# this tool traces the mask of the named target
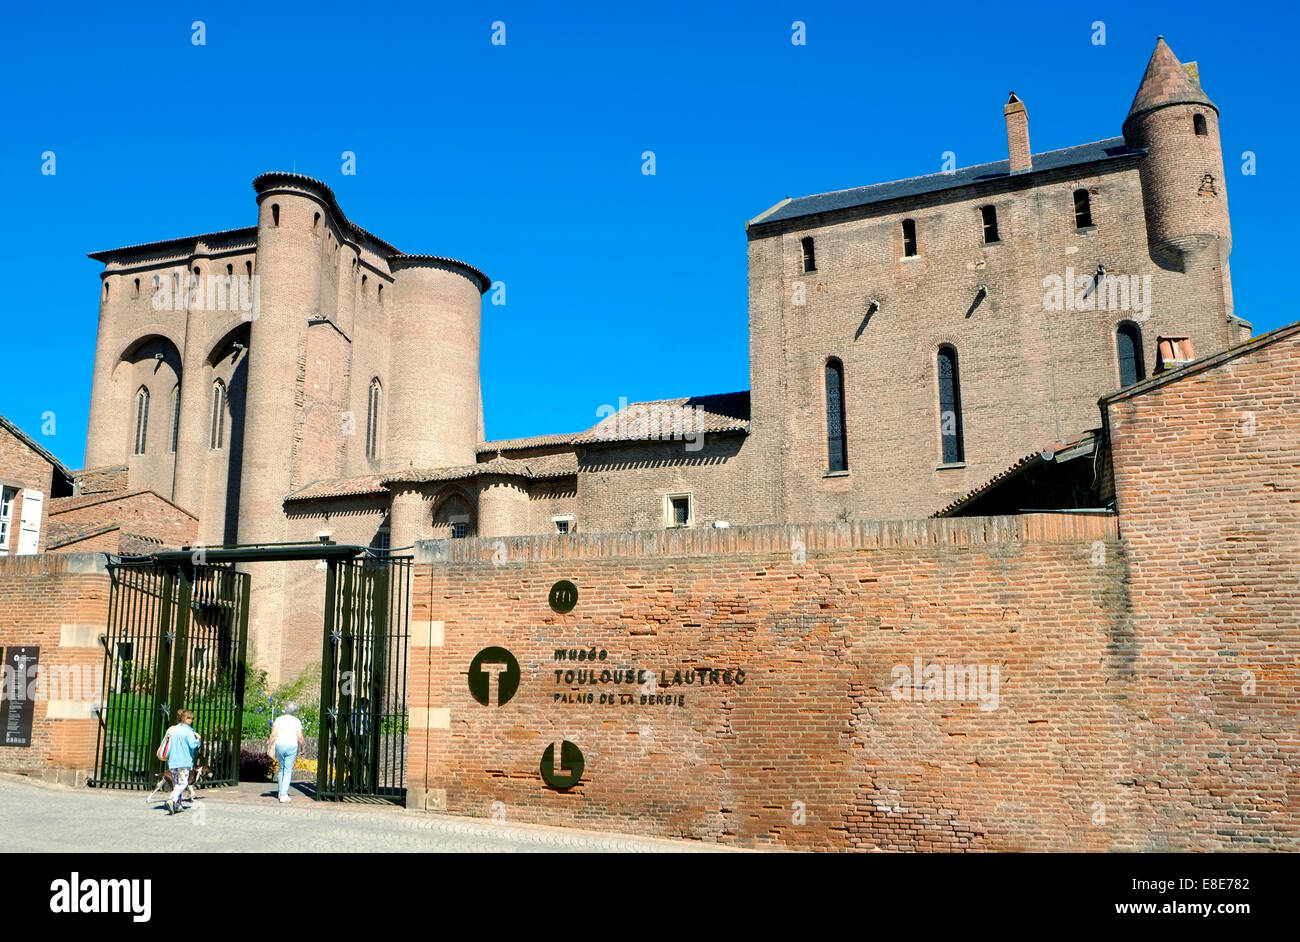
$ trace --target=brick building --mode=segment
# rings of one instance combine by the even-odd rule
[[[35,554],[47,550],[48,517],[52,498],[71,494],[73,475],[60,461],[10,421],[0,415],[0,556]]]
[[[93,253],[105,265],[86,459],[90,474],[114,478],[127,492],[149,491],[197,518],[197,539],[207,544],[331,539],[383,548],[432,538],[616,531],[925,516],[962,497],[1029,451],[1075,441],[1098,424],[1097,399],[1145,378],[1165,347],[1183,357],[1226,349],[1251,333],[1233,312],[1228,264],[1231,240],[1217,110],[1201,87],[1195,62],[1184,66],[1160,39],[1118,137],[1039,154],[1030,151],[1027,107],[1014,93],[1004,108],[1009,160],[781,202],[749,221],[750,391],[620,405],[584,432],[484,442],[479,373],[480,298],[490,279],[470,264],[439,256],[408,255],[347,219],[327,185],[295,174],[267,173],[254,180],[258,212],[255,226]],[[320,578],[312,565],[253,565],[257,658],[292,673],[310,659],[320,625]]]

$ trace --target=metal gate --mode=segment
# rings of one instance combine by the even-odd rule
[[[317,798],[404,801],[408,722],[406,703],[410,594],[410,557],[379,557],[330,560],[326,583],[326,604],[323,639]]]
[[[95,775],[90,784],[108,788],[153,789],[163,765],[154,755],[164,733],[182,706],[195,712],[194,728],[203,741],[200,760],[214,772],[207,785],[232,785],[238,783],[250,577],[224,565],[165,564],[152,560],[110,563],[111,591],[105,645],[105,688],[100,706]]]

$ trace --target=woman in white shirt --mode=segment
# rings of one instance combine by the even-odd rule
[[[274,721],[268,743],[268,749],[273,751],[279,765],[278,779],[279,801],[284,804],[290,801],[289,791],[295,761],[299,751],[304,748],[303,727],[296,715],[299,705],[291,702],[280,716]]]

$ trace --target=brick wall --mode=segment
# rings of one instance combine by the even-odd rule
[[[1110,400],[1106,405],[1113,452],[1116,491],[1131,598],[1131,627],[1123,640],[1135,672],[1132,742],[1144,762],[1132,771],[1132,789],[1148,806],[1152,846],[1163,850],[1296,849],[1300,788],[1300,703],[1300,400],[1300,323]],[[1287,821],[1285,836],[1272,822]]]
[[[0,559],[0,646],[39,646],[42,668],[75,668],[81,678],[96,677],[103,665],[103,649],[97,638],[106,629],[109,583],[101,555],[42,554]],[[36,704],[31,747],[0,747],[0,771],[45,775],[77,782],[77,773],[93,771],[97,721],[87,708],[99,695],[88,695],[83,686],[80,699],[69,696],[78,692],[69,679],[67,686],[56,691],[52,685],[46,698]]]
[[[1124,566],[1111,517],[1042,516],[767,528],[505,540],[508,563],[492,565],[493,540],[423,543],[413,586],[414,635],[434,645],[412,647],[410,682],[412,804],[489,817],[501,801],[508,820],[601,827],[747,844],[816,848],[1083,850],[1142,849],[1145,839],[1123,772],[1134,763],[1123,734],[1133,718],[1125,697],[1133,678],[1126,647],[1117,644],[1124,623]],[[912,667],[919,656],[924,664],[997,666],[1000,678],[998,709],[981,709],[978,700],[918,702],[893,697],[894,666]],[[556,662],[555,651],[607,651],[597,670],[719,671],[717,683],[661,687],[652,695],[685,696],[684,705],[642,705],[640,685],[557,683],[555,672],[588,668],[589,662]],[[482,707],[469,695],[467,667],[479,649],[504,646],[518,658],[523,678],[518,694],[503,707]],[[567,793],[546,788],[538,772],[544,747],[563,738],[580,745],[587,765],[582,781]],[[546,604],[550,585],[563,577],[578,585],[581,601],[569,615],[557,615]],[[632,704],[601,704],[599,696],[631,692]],[[1090,824],[1097,801],[1108,807],[1106,827]],[[593,704],[555,701],[579,693],[594,693]],[[739,670],[745,682],[721,683],[722,672]]]

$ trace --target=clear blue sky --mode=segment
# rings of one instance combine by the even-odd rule
[[[1294,59],[1300,17],[1292,4],[1040,4],[755,2],[714,10],[687,2],[561,4],[507,3],[244,4],[207,1],[189,4],[20,4],[8,9],[0,55],[5,94],[0,166],[4,214],[0,410],[75,469],[82,463],[96,328],[99,266],[88,251],[254,224],[253,177],[266,170],[296,170],[328,182],[349,218],[405,250],[463,258],[507,285],[507,306],[484,305],[482,373],[489,438],[585,429],[605,403],[747,389],[746,220],[782,198],[936,172],[947,149],[965,166],[1007,156],[1001,105],[1012,88],[1027,102],[1035,152],[1117,135],[1158,33],[1183,61],[1199,60],[1204,87],[1220,108],[1234,240],[1232,267],[1237,312],[1262,331],[1298,318],[1284,275],[1294,270],[1294,157],[1299,150]],[[494,20],[506,22],[506,46],[489,43]],[[645,149],[657,153],[657,175],[640,173]],[[1257,175],[1240,174],[1245,149],[1257,154]],[[806,22],[807,45],[790,43],[794,20]],[[44,151],[56,152],[56,176],[40,174]],[[206,25],[206,46],[191,44],[191,22]],[[341,153],[356,153],[357,174],[343,176]],[[56,435],[41,436],[45,411],[56,413]],[[1106,45],[1091,42],[1096,20],[1105,22]]]

